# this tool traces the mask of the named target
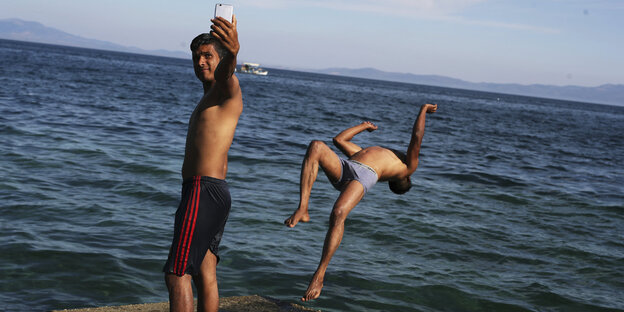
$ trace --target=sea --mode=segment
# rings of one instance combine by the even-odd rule
[[[301,164],[310,140],[322,140],[331,146],[331,138],[345,128],[370,120],[380,129],[355,136],[354,143],[363,146],[379,145],[406,150],[414,121],[423,103],[438,103],[437,113],[428,115],[418,169],[412,177],[414,187],[406,195],[394,195],[383,182],[374,186],[348,217],[343,240],[328,269],[321,297],[302,305],[324,311],[624,311],[624,107],[510,95],[274,69],[267,76],[239,75],[245,106],[229,154],[228,180],[233,203],[221,244],[217,273],[221,297],[258,294],[297,304],[318,264],[332,206],[338,194],[320,171],[311,195],[310,221],[289,229],[282,223],[297,207]],[[202,95],[202,86],[194,75],[190,60],[0,40],[0,311],[36,311],[168,301],[162,270],[172,240],[174,216],[180,197],[184,145],[189,116]]]

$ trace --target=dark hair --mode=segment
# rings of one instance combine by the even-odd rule
[[[396,181],[389,181],[389,187],[391,191],[397,194],[403,194],[410,190],[412,186],[411,180],[408,176],[407,178],[402,180]]]
[[[205,45],[213,45],[215,49],[219,55],[219,58],[223,58],[228,52],[227,51],[219,40],[210,33],[202,33],[193,39],[190,45],[190,50],[194,53],[200,46]]]

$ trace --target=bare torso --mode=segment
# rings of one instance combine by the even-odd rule
[[[406,177],[407,173],[407,166],[404,161],[404,156],[400,155],[389,149],[378,146],[374,146],[370,147],[364,148],[351,156],[350,159],[360,162],[370,167],[376,171],[378,175],[379,181],[386,181],[392,179],[402,179]]]
[[[208,176],[220,179],[225,179],[227,172],[227,163],[228,151],[232,142],[239,117],[243,110],[242,95],[240,90],[230,98],[226,98],[215,88],[211,88],[203,97],[197,105],[190,118],[186,142],[184,162],[182,168],[182,175],[184,179],[194,176]],[[231,79],[237,79],[234,75]]]

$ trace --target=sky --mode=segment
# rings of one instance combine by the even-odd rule
[[[257,62],[267,66],[301,69],[321,69],[333,67],[359,68],[370,67],[385,71],[429,75],[440,75],[475,82],[592,86],[606,84],[624,84],[624,0],[391,0],[387,1],[373,0],[227,0],[222,3],[233,4],[238,21],[240,48],[238,62]],[[15,18],[37,22],[75,35],[151,50],[161,49],[187,51],[189,43],[196,34],[209,31],[216,1],[180,0],[1,0],[0,5],[0,19]]]

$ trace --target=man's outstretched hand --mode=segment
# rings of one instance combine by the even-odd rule
[[[378,126],[369,121],[366,121],[361,124],[365,126],[365,130],[371,132],[378,129]]]
[[[233,56],[237,56],[239,51],[240,47],[238,40],[237,26],[237,20],[234,14],[232,17],[232,23],[231,23],[222,17],[217,17],[210,20],[214,23],[211,25],[212,33],[216,38],[220,40],[226,50],[228,50]]]
[[[423,107],[425,107],[427,113],[435,113],[437,109],[437,104],[424,104]]]

